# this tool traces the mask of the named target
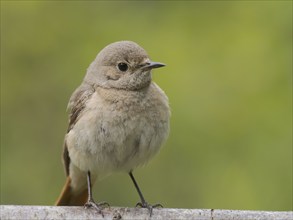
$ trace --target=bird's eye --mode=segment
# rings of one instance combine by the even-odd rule
[[[126,63],[122,62],[121,62],[119,63],[118,64],[118,69],[123,72],[127,71],[128,69],[128,65]]]

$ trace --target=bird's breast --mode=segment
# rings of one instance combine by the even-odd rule
[[[67,135],[66,139],[71,160],[76,166],[85,171],[90,170],[96,170],[97,172],[128,171],[140,165],[144,164],[153,156],[158,152],[161,146],[168,136],[169,128],[169,119],[170,115],[167,97],[155,84],[148,90],[140,92],[97,90],[88,101],[84,110],[81,116],[73,128]]]

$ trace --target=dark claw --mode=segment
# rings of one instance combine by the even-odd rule
[[[150,216],[151,218],[153,211],[154,208],[159,208],[157,207],[162,208],[164,207],[160,204],[157,204],[151,205],[147,203],[143,203],[139,202],[136,204],[136,207],[147,208],[149,210]]]
[[[103,212],[102,214],[102,209],[105,207],[110,207],[110,205],[106,202],[95,203],[95,201],[94,200],[91,200],[87,201],[84,205],[85,208],[87,209],[92,207],[96,209],[100,215],[101,214],[104,218]]]
[[[106,207],[109,208],[110,207],[109,203],[105,202],[101,202],[99,203],[98,204],[98,205],[104,208]]]

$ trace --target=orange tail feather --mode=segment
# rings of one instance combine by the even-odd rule
[[[77,194],[73,193],[70,185],[71,181],[70,177],[67,177],[65,184],[59,197],[55,204],[57,206],[82,206],[86,203],[88,198],[88,194],[87,189],[85,189],[79,193]]]

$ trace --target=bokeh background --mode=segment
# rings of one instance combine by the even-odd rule
[[[62,144],[67,125],[66,107],[70,95],[81,82],[88,66],[103,47],[109,43],[121,40],[131,40],[138,43],[147,50],[153,60],[166,63],[167,67],[154,71],[153,78],[169,96],[172,113],[170,137],[158,156],[145,167],[135,170],[136,178],[148,201],[152,203],[161,202],[165,207],[270,210],[292,210],[292,99],[292,1],[165,1],[161,2],[105,1],[1,1],[1,204],[19,204],[52,205],[58,196],[65,180],[64,170],[61,161]],[[94,194],[97,201],[107,201],[114,206],[134,206],[139,199],[129,177],[124,174],[115,174],[96,184],[94,188]]]

